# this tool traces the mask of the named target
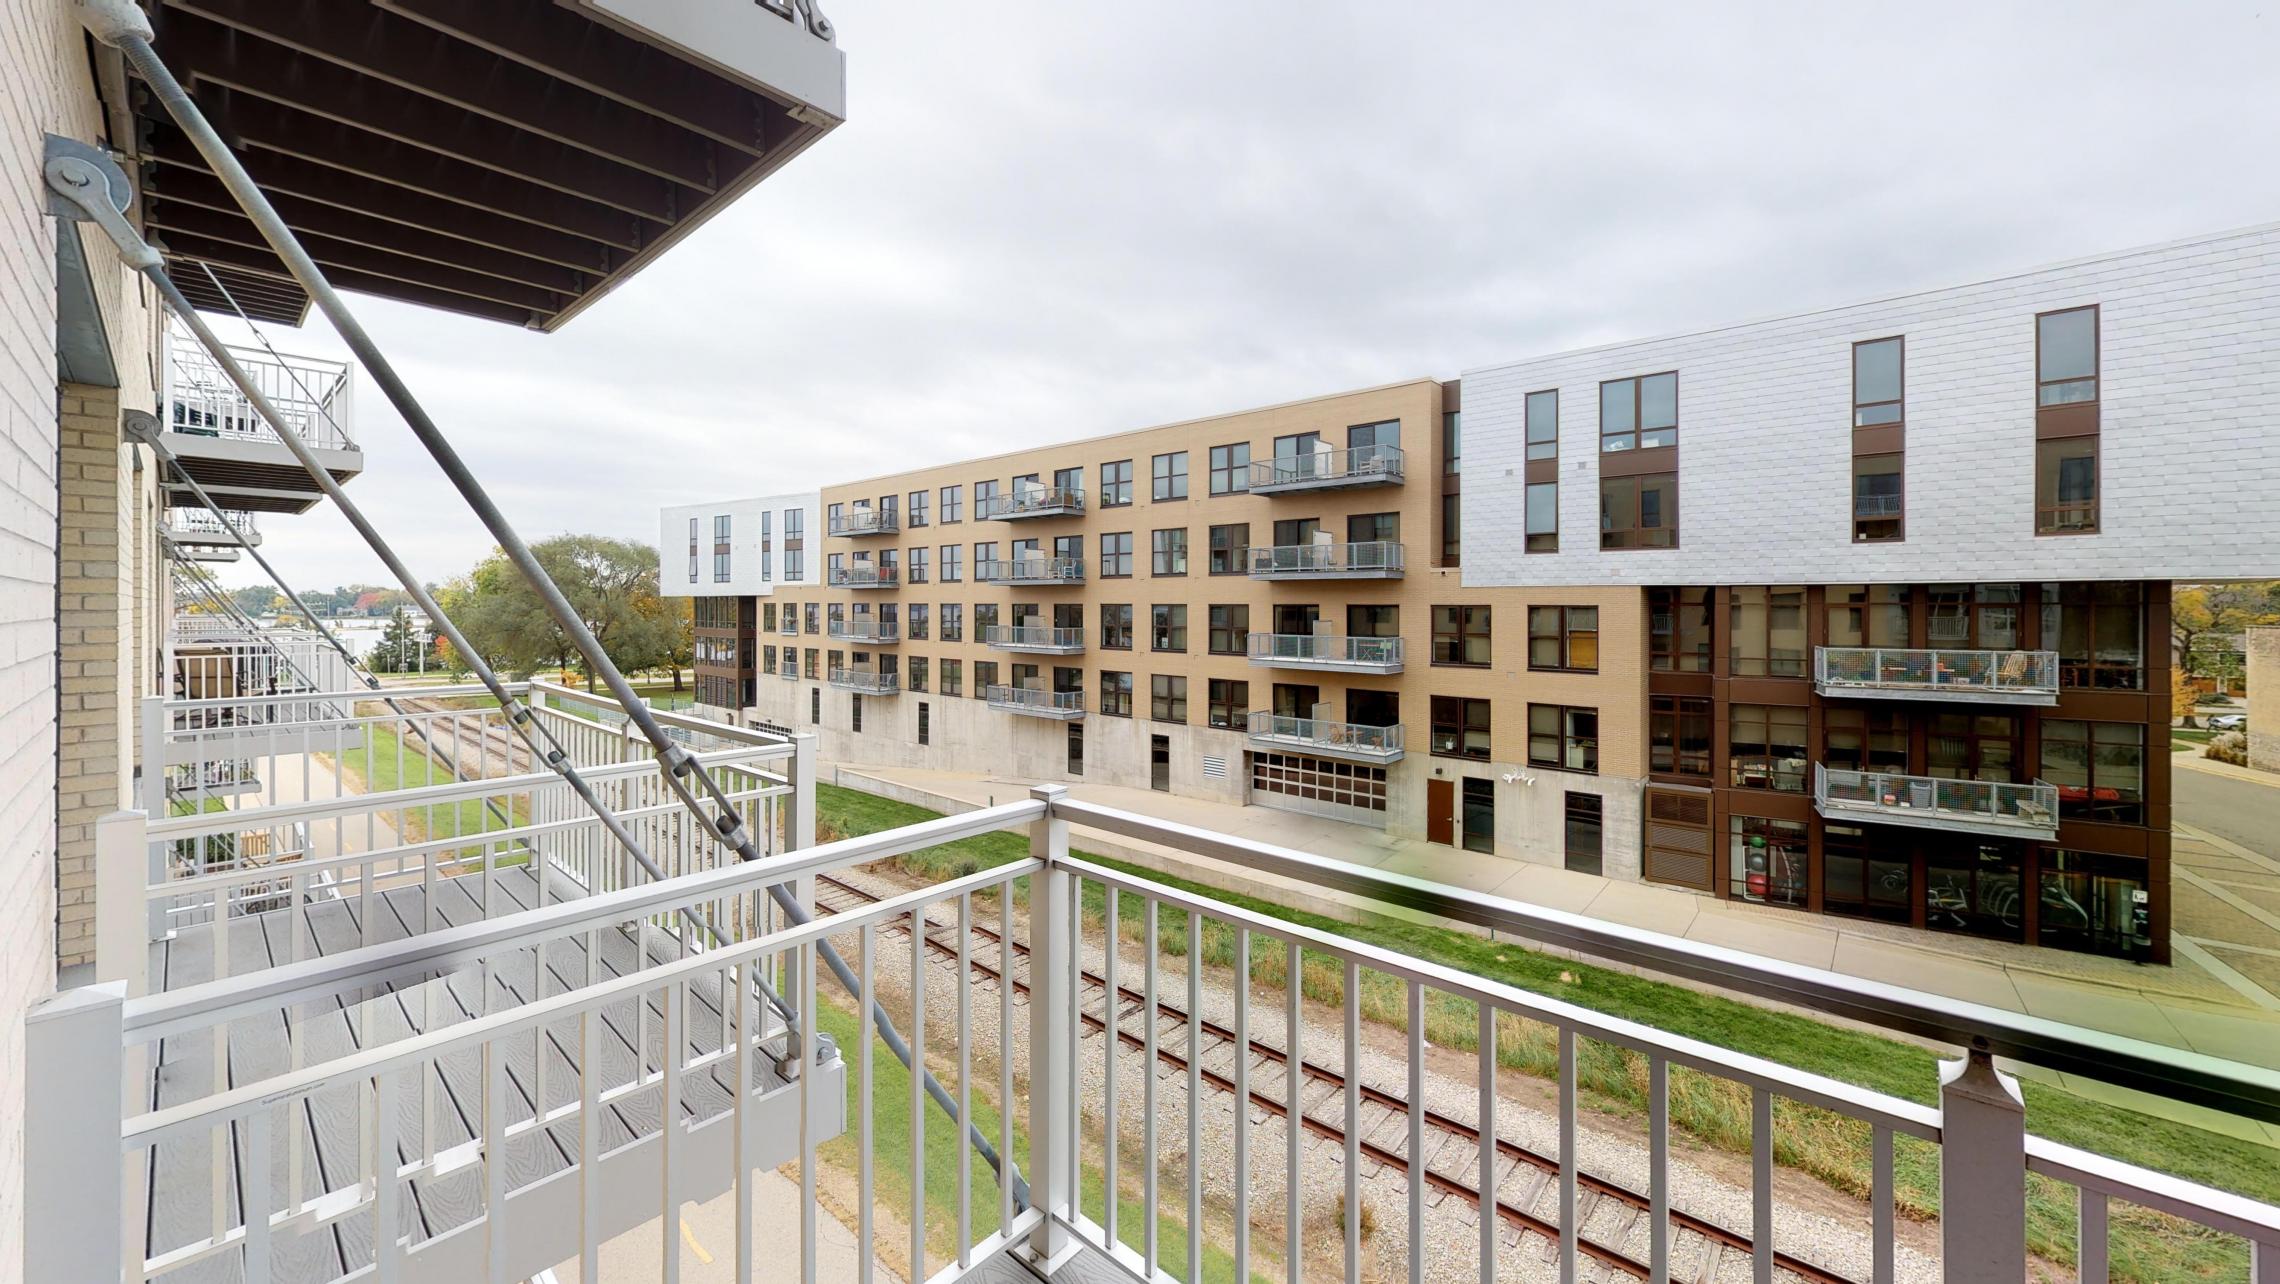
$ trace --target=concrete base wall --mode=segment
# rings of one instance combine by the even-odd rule
[[[2258,769],[2280,772],[2280,627],[2255,627],[2246,631],[2245,644],[2249,765]]]

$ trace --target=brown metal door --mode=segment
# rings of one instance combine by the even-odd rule
[[[1455,841],[1455,783],[1445,779],[1429,778],[1427,782],[1427,835],[1430,842],[1453,846]]]

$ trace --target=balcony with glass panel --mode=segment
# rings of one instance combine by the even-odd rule
[[[1279,494],[1403,484],[1404,462],[1402,449],[1390,444],[1376,444],[1345,449],[1325,449],[1249,463],[1248,487],[1252,494]]]
[[[1083,719],[1086,711],[1083,690],[1057,691],[1002,684],[987,686],[984,692],[985,703],[990,708],[1016,714],[1058,721],[1073,721]]]
[[[1396,637],[1355,636],[1323,634],[1248,633],[1247,652],[1250,663],[1257,666],[1324,670],[1377,674],[1394,674],[1402,672],[1404,659],[1403,639]]]
[[[1063,627],[1013,625],[1009,626],[989,626],[984,631],[984,642],[994,649],[1013,652],[1062,655],[1080,654],[1085,650],[1084,631],[1081,627]]]
[[[894,645],[901,640],[899,624],[893,621],[885,621],[869,618],[832,620],[827,627],[827,635],[830,639],[869,645]]]
[[[1253,747],[1274,751],[1290,751],[1380,765],[1399,762],[1405,755],[1402,725],[1374,726],[1322,719],[1285,716],[1262,710],[1247,714],[1247,740]]]
[[[1836,697],[1928,700],[2049,706],[2058,703],[2058,655],[2051,651],[1898,648],[1820,647],[1815,652],[1814,673],[1817,694]]]
[[[893,511],[864,508],[858,508],[828,519],[830,536],[852,538],[899,533],[901,528],[897,514]]]
[[[1815,763],[1813,797],[1817,813],[1830,820],[1887,824],[1973,834],[2051,839],[2057,836],[2059,787],[2039,780],[2031,783],[1996,782],[1834,769]]]
[[[976,561],[975,578],[979,583],[1015,585],[1049,585],[1082,583],[1085,578],[1084,558],[1079,557],[1038,556]]]
[[[1083,489],[1073,486],[1044,486],[1040,485],[980,498],[975,502],[976,519],[1008,521],[1036,518],[1080,516],[1086,511]]]
[[[869,669],[840,667],[829,670],[828,683],[833,687],[870,695],[896,695],[901,689],[898,674],[878,672]]]
[[[899,571],[895,568],[885,568],[867,565],[837,568],[829,571],[828,582],[830,587],[856,589],[893,589],[899,585]]]
[[[1252,547],[1249,551],[1249,578],[1261,580],[1370,579],[1396,579],[1404,576],[1404,550],[1402,544],[1386,540],[1354,543],[1323,543]]]

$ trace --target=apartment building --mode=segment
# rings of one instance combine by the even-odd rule
[[[2169,581],[2272,576],[2280,514],[2212,495],[2211,459],[2241,481],[2280,479],[2280,455],[2253,409],[2272,401],[2277,232],[2264,228],[2044,268],[1969,286],[1538,359],[826,487],[823,584],[717,607],[756,640],[754,719],[820,730],[827,759],[1107,782],[1335,816],[1462,848],[1778,906],[2155,961],[2167,960]]]
[[[2268,227],[2099,256],[1975,283],[1767,321],[1499,365],[1465,373],[1471,472],[1525,480],[1468,493],[1466,579],[1484,585],[1636,586],[1646,597],[1644,877],[1800,911],[1872,917],[1932,929],[2164,962],[2168,956],[2170,581],[2271,577],[2280,566],[2280,512],[2252,499],[2280,480],[2280,453],[2263,411],[2280,391],[2280,229]]]
[[[666,508],[661,517],[660,548],[686,558],[670,557],[661,568],[660,587],[664,597],[693,597],[695,694],[699,704],[715,710],[743,709],[756,705],[758,603],[780,587],[814,586],[823,582],[817,550],[821,544],[820,495],[809,492]]]

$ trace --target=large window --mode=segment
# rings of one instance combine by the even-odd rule
[[[940,638],[946,642],[955,642],[962,641],[964,637],[963,620],[963,604],[955,603],[942,603],[940,609]]]
[[[1250,459],[1250,446],[1247,442],[1210,447],[1209,453],[1209,494],[1220,495],[1247,491]]]
[[[1661,587],[1648,589],[1650,665],[1656,671],[1711,673],[1715,610],[1711,590],[1703,587]]]
[[[2036,530],[2038,534],[2095,533],[2099,526],[2099,438],[2093,435],[2042,440],[2037,443],[2036,484]]]
[[[1188,452],[1182,451],[1153,456],[1151,465],[1152,487],[1152,499],[1158,501],[1187,499],[1188,495]]]
[[[962,693],[962,661],[957,659],[941,659],[939,663],[939,694],[948,697],[959,697]]]
[[[1464,850],[1489,854],[1495,852],[1495,781],[1467,776],[1462,783],[1461,840]]]
[[[1106,716],[1131,717],[1134,690],[1133,675],[1126,671],[1102,671],[1101,676],[1100,712]]]
[[[1242,655],[1246,653],[1248,628],[1248,604],[1215,604],[1208,607],[1209,630],[1208,647],[1210,653],[1224,655]]]
[[[906,582],[912,584],[928,583],[930,550],[926,545],[912,546],[908,551],[908,559]]]
[[[699,578],[700,555],[699,518],[692,516],[688,521],[688,582],[694,584]]]
[[[945,524],[959,522],[962,518],[962,486],[952,485],[939,488],[939,501],[940,521]]]
[[[1808,829],[1803,823],[1735,815],[1729,819],[1730,849],[1729,857],[1730,893],[1735,898],[1792,908],[1803,908],[1808,902]]]
[[[2099,722],[2044,718],[2041,722],[2041,778],[2058,788],[2060,814],[2071,818],[2135,825],[2144,824],[2145,730],[2143,724]]]
[[[1528,609],[1529,634],[1528,667],[1534,670],[1596,672],[1598,668],[1598,609],[1594,607],[1556,606],[1536,606]]]
[[[1151,675],[1151,719],[1158,722],[1186,723],[1187,718],[1188,680],[1184,675]]]
[[[1601,548],[1610,550],[1676,547],[1678,532],[1677,481],[1674,473],[1630,477],[1602,478],[1600,485],[1601,513]]]
[[[922,603],[911,603],[907,610],[907,635],[912,640],[928,640],[930,631],[929,626],[930,604]]]
[[[2150,903],[2146,862],[2141,858],[2059,849],[2045,849],[2041,862],[2038,928],[2040,945],[2131,958],[2145,958],[2151,951]]]
[[[1669,372],[1610,381],[1600,384],[1600,432],[1603,453],[1675,445],[1678,421],[1678,373]]]
[[[1213,525],[1209,529],[1209,573],[1215,575],[1243,574],[1246,570],[1245,560],[1248,546],[1248,523]]]
[[[1927,844],[1925,848],[1926,874],[1924,890],[1926,925],[1934,929],[2018,941],[2024,937],[2024,904],[2022,896],[2022,848],[2014,842],[1997,838]]]
[[[1432,665],[1487,667],[1492,659],[1491,607],[1485,605],[1475,606],[1435,606],[1432,611]]]
[[[1188,607],[1184,604],[1158,604],[1151,607],[1151,650],[1158,652],[1186,652],[1187,646]]]
[[[1743,586],[1729,589],[1730,651],[1731,671],[1738,676],[1806,677],[1809,665],[1805,611],[1806,591],[1803,587],[1777,587]]]
[[[1895,585],[1831,585],[1824,590],[1825,613],[1830,647],[1880,647],[1901,648],[1908,647],[1910,630],[1908,589]]]
[[[1131,604],[1102,604],[1100,608],[1101,634],[1099,645],[1105,649],[1130,650],[1133,644],[1133,608]]]
[[[1100,468],[1099,507],[1125,506],[1132,503],[1133,460],[1121,460],[1102,464]]]
[[[1528,393],[1525,403],[1526,458],[1530,460],[1548,460],[1558,458],[1559,395],[1556,389]]]
[[[929,502],[929,493],[926,489],[908,492],[906,525],[910,528],[916,528],[928,525]]]
[[[731,579],[732,545],[732,518],[729,514],[715,515],[713,533],[714,540],[713,555],[714,582],[725,583]]]
[[[1710,698],[1657,695],[1650,698],[1650,772],[1707,779],[1712,772],[1713,702]]]
[[[2099,310],[2095,305],[2042,314],[2037,317],[2037,405],[2046,407],[2094,402],[2099,399]]]
[[[1430,751],[1431,755],[1487,761],[1491,758],[1491,709],[1489,700],[1434,695],[1430,702]]]
[[[996,661],[977,661],[975,665],[976,682],[975,687],[975,698],[987,699],[990,687],[999,685],[999,667]]]
[[[1938,584],[1930,586],[1927,628],[1930,647],[2007,650],[2023,646],[2022,589],[2018,584]]]
[[[1856,343],[1853,348],[1853,427],[1866,427],[1904,422],[1904,339],[1899,336]]]
[[[1903,456],[1897,453],[1857,457],[1853,460],[1853,537],[1855,542],[1890,542],[1902,539],[1904,534]]]
[[[1894,774],[1909,774],[1910,725],[1905,711],[1834,704],[1824,707],[1824,734],[1826,745],[1824,760],[1831,769]]]
[[[1558,551],[1558,484],[1554,482],[1528,483],[1525,488],[1525,551],[1529,553],[1549,553]]]
[[[1152,574],[1156,576],[1183,576],[1187,574],[1188,547],[1188,530],[1184,528],[1155,529],[1152,533]]]
[[[1911,862],[1907,848],[1895,844],[1890,831],[1830,823],[1823,826],[1823,910],[1828,913],[1908,923],[1914,901]]]
[[[1442,449],[1445,474],[1456,475],[1461,473],[1462,417],[1460,411],[1448,411],[1443,414],[1442,427]]]
[[[1462,496],[1458,494],[1447,494],[1440,497],[1442,542],[1441,551],[1441,561],[1444,566],[1457,566],[1461,564],[1462,531]]]
[[[1246,720],[1248,709],[1248,682],[1239,680],[1210,679],[1207,686],[1209,703],[1207,719],[1209,727],[1225,729],[1242,729],[1247,725]]]
[[[1529,704],[1528,709],[1528,760],[1532,765],[1594,774],[1597,770],[1598,714],[1595,708]]]
[[[1734,787],[1803,794],[1808,784],[1808,710],[1802,707],[1736,704],[1729,707],[1729,783]]]
[[[2012,782],[2021,780],[2020,769],[2024,756],[2022,723],[2017,715],[1944,712],[1932,716],[1927,743],[1927,775],[1945,779]]]
[[[958,544],[947,544],[939,547],[939,583],[956,583],[962,580],[961,552],[963,546]]]
[[[2140,690],[2144,687],[2143,593],[2137,582],[2102,582],[2090,583],[2045,584],[2042,589],[2042,645],[2058,652],[2061,684],[2066,687],[2114,690]]]
[[[1104,533],[1100,537],[1100,561],[1099,574],[1103,577],[1130,577],[1133,572],[1133,537],[1131,532]]]

